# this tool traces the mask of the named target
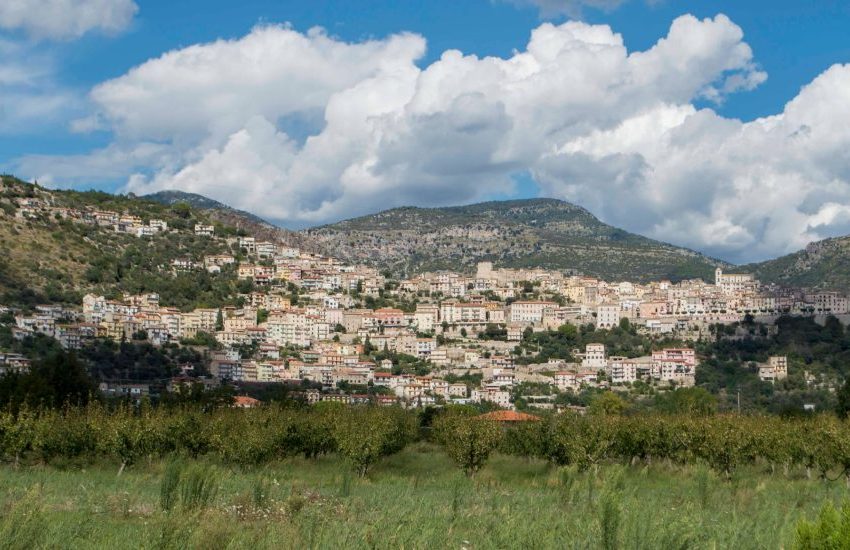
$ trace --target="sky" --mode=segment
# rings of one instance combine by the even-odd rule
[[[805,3],[784,0],[739,2],[654,0],[360,0],[241,0],[1,0],[0,5],[0,170],[47,186],[142,194],[170,188],[200,193],[291,228],[308,227],[404,205],[439,206],[506,198],[555,197],[581,205],[609,224],[738,263],[761,260],[798,250],[813,241],[850,232],[850,3],[834,0]]]

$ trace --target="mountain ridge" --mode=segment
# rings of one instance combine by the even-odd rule
[[[505,267],[539,267],[574,271],[605,278],[643,280],[667,278],[678,279],[697,277],[709,278],[717,266],[727,268],[730,264],[695,251],[654,240],[605,224],[583,207],[553,197],[496,201],[456,206],[430,208],[405,206],[305,230],[326,254],[374,265],[383,263],[394,273],[405,274],[441,269],[472,270],[476,261],[489,260]]]
[[[829,238],[809,243],[804,249],[773,259],[741,266],[742,271],[754,273],[760,280],[788,286],[815,288],[827,290],[850,291],[850,236],[842,236]]]
[[[61,205],[82,201],[93,205],[114,203],[118,209],[149,211],[148,204],[174,205],[184,201],[208,221],[243,230],[257,238],[337,257],[345,261],[375,266],[399,276],[409,276],[423,271],[446,270],[472,272],[477,261],[492,261],[499,267],[559,269],[614,280],[646,280],[695,278],[712,279],[715,266],[754,274],[765,283],[850,292],[850,236],[836,237],[810,243],[803,250],[761,262],[735,266],[696,251],[651,239],[605,224],[581,206],[553,198],[514,199],[444,207],[403,206],[299,231],[281,228],[257,216],[199,194],[171,190],[138,197],[94,192],[52,191],[4,175],[5,194],[17,186],[16,196],[53,194]],[[20,256],[20,265],[0,265],[0,276],[6,289],[25,286],[38,279],[34,288],[46,289],[51,277],[67,293],[85,277],[86,263],[79,260],[89,245],[85,241],[63,248],[57,234],[39,234],[18,220],[15,231],[10,225],[2,234],[3,251],[13,249],[12,243],[23,241],[24,249],[51,251],[44,259],[32,254]],[[3,208],[11,209],[14,205],[3,203]],[[12,218],[15,209],[5,213]]]

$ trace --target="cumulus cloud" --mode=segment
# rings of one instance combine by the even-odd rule
[[[850,67],[837,65],[818,77],[776,115],[747,122],[724,118],[712,109],[695,107],[699,99],[720,102],[729,94],[752,89],[768,77],[757,65],[740,28],[722,14],[705,20],[686,15],[674,20],[667,35],[646,51],[627,51],[621,36],[605,25],[545,23],[534,29],[526,48],[507,58],[480,57],[449,49],[427,67],[416,66],[426,47],[423,37],[406,33],[358,43],[342,42],[317,29],[302,34],[286,26],[260,26],[239,40],[218,41],[169,52],[93,89],[90,97],[97,108],[77,129],[110,128],[116,136],[113,145],[82,158],[29,157],[19,161],[23,175],[79,178],[124,172],[127,190],[142,194],[172,187],[201,193],[289,225],[320,223],[405,204],[432,205],[456,204],[512,193],[514,175],[530,172],[544,194],[577,202],[614,225],[734,260],[750,260],[786,252],[847,228],[850,199],[850,134]],[[296,133],[292,120],[308,122]]]
[[[67,39],[79,37],[90,31],[96,30],[108,33],[115,33],[126,28],[139,9],[133,0],[3,0],[0,4],[0,28],[8,30],[20,30],[36,38]]]

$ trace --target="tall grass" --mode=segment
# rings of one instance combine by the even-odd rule
[[[795,525],[803,517],[816,518],[824,502],[838,502],[846,490],[843,484],[806,479],[802,471],[791,470],[788,477],[771,475],[758,467],[739,469],[730,483],[703,467],[658,464],[636,467],[604,465],[584,471],[576,467],[555,467],[540,461],[495,454],[473,480],[465,477],[439,448],[419,442],[375,465],[367,479],[354,476],[345,459],[331,455],[308,460],[297,456],[268,464],[261,470],[235,467],[228,476],[219,464],[205,459],[177,463],[141,462],[116,479],[113,463],[96,464],[84,470],[60,470],[44,466],[0,467],[0,548],[272,548],[445,548],[615,548],[624,550],[666,548],[792,548],[796,539]]]
[[[175,506],[178,496],[178,491],[182,469],[183,467],[181,463],[177,461],[171,461],[166,468],[160,486],[160,503],[161,509],[165,512],[170,512]]]
[[[193,510],[204,509],[212,505],[218,491],[216,471],[211,467],[203,464],[191,464],[181,477],[180,484],[180,502],[183,509],[191,511]]]

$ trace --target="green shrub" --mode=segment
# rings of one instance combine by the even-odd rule
[[[841,550],[850,548],[850,502],[846,502],[837,510],[831,502],[826,503],[822,508],[816,520],[810,522],[804,518],[799,521],[796,528],[796,537],[794,547],[798,550]]]
[[[436,438],[444,447],[447,453],[461,468],[467,476],[471,477],[484,466],[490,455],[498,446],[502,438],[502,432],[500,426],[494,421],[478,416],[457,412],[449,412],[439,417],[435,422],[434,429]]]

